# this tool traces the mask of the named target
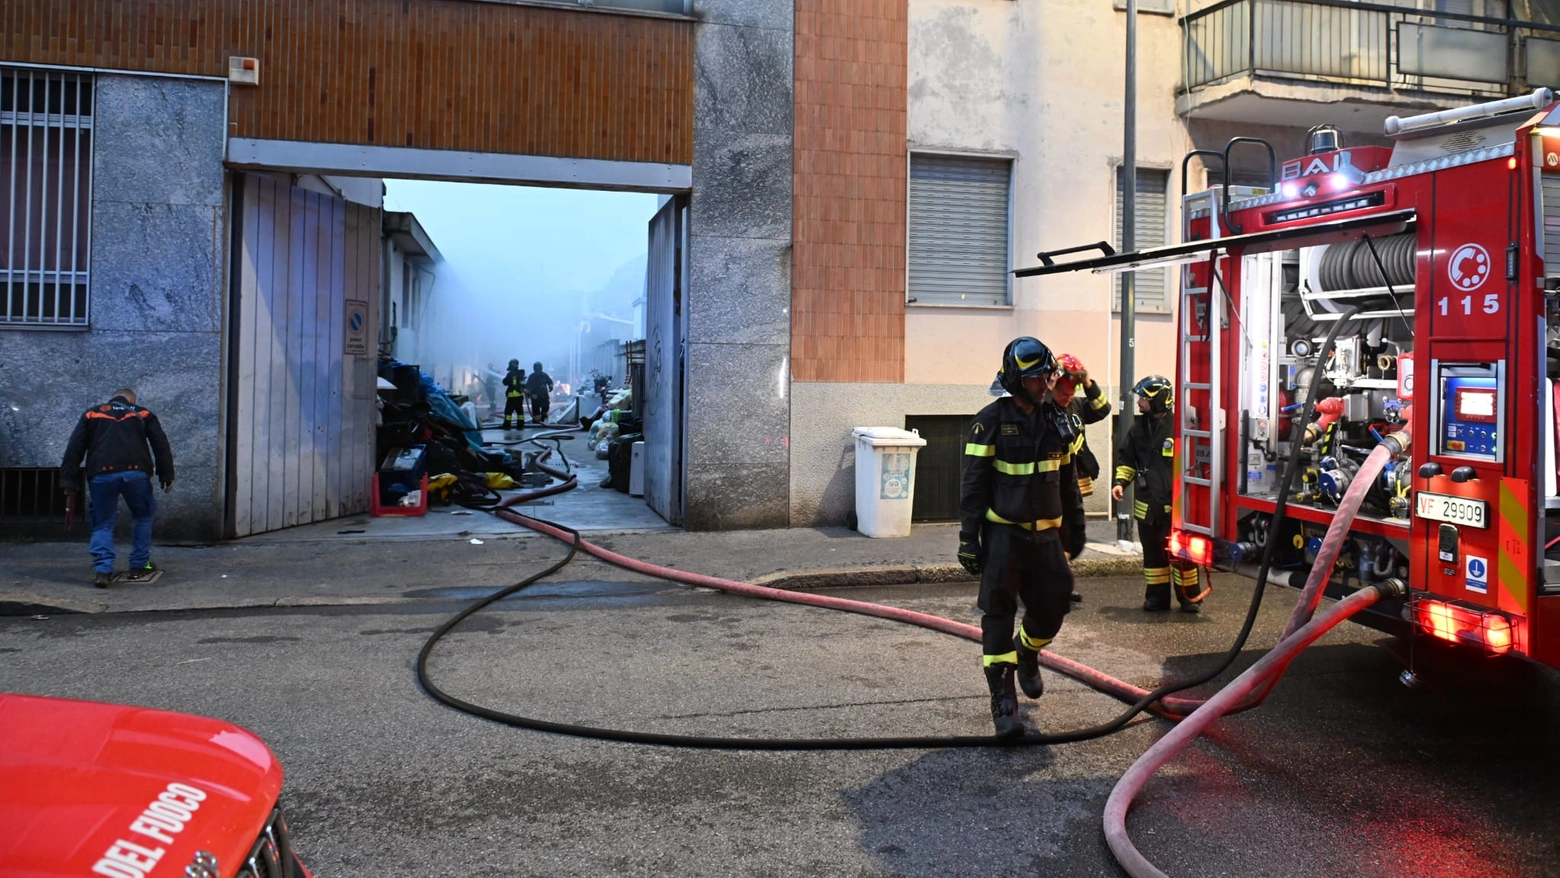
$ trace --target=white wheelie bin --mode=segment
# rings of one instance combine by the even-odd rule
[[[916,432],[893,427],[858,427],[853,430],[856,446],[856,515],[858,532],[870,537],[904,537],[910,534],[915,469],[918,450],[928,443]]]

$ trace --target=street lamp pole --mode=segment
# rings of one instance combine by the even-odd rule
[[[1123,161],[1121,178],[1122,194],[1122,252],[1135,250],[1136,138],[1136,68],[1137,0],[1126,0],[1126,24]],[[1135,402],[1132,397],[1135,363],[1135,271],[1122,272],[1120,311],[1120,405],[1115,436],[1118,447],[1124,440],[1133,423]],[[1118,541],[1130,543],[1132,538],[1133,485],[1127,484],[1122,500],[1116,503]]]

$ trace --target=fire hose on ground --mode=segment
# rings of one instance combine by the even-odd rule
[[[1139,758],[1117,783],[1108,798],[1103,819],[1106,841],[1117,861],[1133,878],[1164,877],[1133,845],[1126,829],[1126,816],[1134,798],[1156,771],[1198,737],[1212,722],[1254,699],[1259,703],[1270,693],[1295,657],[1305,648],[1335,626],[1382,599],[1405,596],[1407,590],[1401,580],[1391,579],[1363,588],[1328,609],[1320,617],[1312,618],[1340,551],[1372,481],[1409,443],[1411,435],[1407,429],[1391,436],[1373,450],[1351,482],[1330,525],[1299,600],[1277,645],[1253,665],[1187,716]]]
[[[569,553],[551,567],[478,601],[440,626],[423,646],[416,664],[419,682],[433,698],[457,709],[511,726],[591,738],[714,749],[783,750],[845,750],[1038,745],[1086,740],[1114,733],[1145,709],[1182,722],[1138,759],[1112,790],[1104,814],[1106,840],[1114,856],[1134,876],[1163,875],[1134,848],[1126,832],[1125,819],[1133,798],[1153,774],[1219,717],[1260,705],[1299,652],[1339,623],[1385,597],[1402,597],[1404,586],[1399,580],[1388,580],[1359,591],[1311,620],[1333,566],[1371,482],[1390,461],[1408,447],[1412,435],[1407,428],[1383,441],[1367,458],[1343,497],[1282,638],[1275,648],[1207,701],[1169,697],[1170,693],[1200,684],[1221,672],[1240,650],[1253,622],[1271,557],[1266,553],[1251,611],[1239,640],[1224,663],[1203,677],[1147,691],[1047,650],[1039,653],[1042,664],[1131,705],[1115,719],[1091,728],[1003,740],[988,736],[927,736],[811,739],[725,738],[626,731],[553,722],[516,715],[466,702],[441,690],[430,678],[426,665],[436,643],[465,618],[563,568],[581,550],[613,566],[672,581],[754,597],[840,610],[907,623],[980,642],[980,628],[927,614],[871,603],[779,589],[677,570],[631,559],[582,540],[577,530],[515,512],[513,505],[575,488],[578,477],[547,466],[545,452],[532,461],[533,467],[563,480],[559,484],[517,495],[487,509],[506,520],[569,543]]]

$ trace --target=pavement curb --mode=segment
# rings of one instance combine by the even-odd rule
[[[108,605],[102,603],[47,597],[33,594],[9,592],[0,594],[0,616],[25,616],[58,613],[92,614],[108,611]]]
[[[207,601],[188,599],[172,603],[114,610],[106,603],[17,592],[0,592],[0,618],[55,614],[81,614],[198,611],[414,604],[434,599],[410,598],[401,595],[363,596],[296,595],[273,598],[230,598]],[[877,586],[919,583],[974,583],[975,579],[957,563],[938,563],[829,568],[801,571],[784,571],[750,579],[753,584],[784,590],[801,590],[859,586]],[[1076,578],[1088,578],[1135,575],[1141,570],[1141,559],[1138,555],[1093,551],[1091,546],[1091,553],[1071,564]]]
[[[798,590],[854,586],[893,585],[912,583],[940,583],[975,582],[974,578],[958,564],[935,564],[931,565],[909,565],[824,569],[801,572],[782,572],[755,578],[752,584],[786,590]],[[1141,572],[1142,559],[1134,554],[1112,557],[1083,557],[1072,563],[1075,578],[1091,578],[1132,575]]]

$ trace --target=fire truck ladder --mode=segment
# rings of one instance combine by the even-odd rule
[[[1183,266],[1180,286],[1180,348],[1177,360],[1177,383],[1186,393],[1178,406],[1178,435],[1183,437],[1179,504],[1182,530],[1212,537],[1218,518],[1219,493],[1215,488],[1223,482],[1223,417],[1218,405],[1221,399],[1221,320],[1210,286],[1194,286],[1191,266]],[[1213,224],[1211,238],[1220,238],[1219,214],[1213,192],[1204,192],[1187,198],[1183,216],[1189,217],[1193,210],[1206,206]],[[1193,344],[1207,344],[1210,355],[1208,381],[1191,381],[1191,354]],[[1194,520],[1190,494],[1198,488],[1207,491],[1206,520]],[[1190,404],[1190,391],[1206,391],[1208,400],[1206,424],[1199,423],[1194,406]],[[1207,479],[1196,475],[1199,445],[1207,449],[1210,467]],[[1220,254],[1214,253],[1209,255],[1215,269]],[[1199,306],[1203,313],[1202,326],[1198,320]],[[1183,241],[1191,230],[1183,228]]]

